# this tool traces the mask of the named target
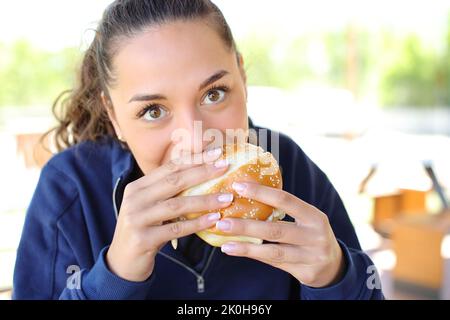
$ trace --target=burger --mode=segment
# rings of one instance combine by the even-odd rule
[[[230,218],[250,219],[264,221],[275,221],[283,219],[285,215],[281,210],[255,200],[243,197],[236,193],[232,187],[233,182],[249,182],[256,183],[278,189],[282,189],[282,175],[278,164],[273,155],[269,152],[265,152],[261,147],[248,143],[236,143],[224,145],[220,159],[225,159],[229,164],[228,170],[221,176],[197,185],[183,191],[179,196],[195,196],[216,193],[231,193],[234,195],[232,203],[228,207],[220,209],[221,219]],[[214,227],[197,233],[199,237],[212,246],[218,247],[227,242],[248,242],[258,244],[262,244],[262,239],[244,236],[226,234]],[[194,219],[202,215],[217,211],[218,210],[212,210],[201,212],[195,212],[184,215],[183,219]],[[176,249],[176,239],[171,243]]]

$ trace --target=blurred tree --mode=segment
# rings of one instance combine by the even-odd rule
[[[310,74],[306,59],[305,47],[306,43],[301,37],[294,40],[283,44],[276,35],[265,34],[263,38],[261,35],[251,35],[243,39],[237,41],[239,49],[244,57],[244,62],[247,73],[249,85],[266,86],[271,86],[289,89],[295,88],[301,80],[301,79]]]
[[[438,73],[437,78],[439,91],[438,94],[439,99],[442,104],[450,107],[450,13],[447,20],[447,29],[445,41],[445,51],[438,67]]]
[[[311,33],[291,38],[281,36],[270,31],[266,32],[259,30],[257,35],[251,34],[242,39],[237,39],[238,48],[243,53],[249,85],[272,86],[287,89],[294,89],[302,85],[310,83],[350,89],[358,99],[377,91],[382,106],[411,106],[422,107],[440,105],[450,106],[450,17],[443,52],[438,52],[424,45],[422,39],[414,35],[399,39],[391,30],[380,33],[372,33],[362,28],[351,25],[345,28],[331,32]],[[76,68],[81,57],[79,48],[68,48],[58,52],[46,52],[33,47],[28,41],[22,40],[9,45],[0,43],[0,106],[50,105],[61,91],[70,89],[73,85]]]
[[[410,35],[404,39],[397,39],[397,46],[391,37],[384,43],[389,45],[382,48],[381,52],[395,52],[390,63],[381,74],[380,89],[380,96],[382,104],[386,106],[402,106],[425,107],[444,106],[450,108],[450,14],[449,16],[443,46],[437,50],[430,47],[425,46],[422,39],[415,35]]]
[[[420,107],[433,106],[438,104],[438,94],[437,81],[439,69],[439,60],[436,53],[423,47],[420,39],[415,35],[409,35],[406,39],[401,42],[391,63],[382,73],[381,78],[381,100],[383,105],[392,106],[405,106]]]
[[[244,39],[238,40],[238,46],[244,56],[248,78],[248,85],[273,86],[288,89],[294,89],[300,85],[307,83],[312,83],[350,89],[356,97],[363,94],[367,87],[367,81],[373,70],[374,48],[371,42],[371,34],[363,30],[349,27],[350,28],[326,33],[318,33],[299,36],[289,40],[281,40],[279,36],[265,34],[264,37],[251,35]]]
[[[72,87],[77,63],[80,57],[80,50],[73,48],[68,48],[58,52],[46,52],[35,48],[28,42],[24,40],[20,40],[10,45],[0,44],[0,82],[1,86],[0,95],[0,106],[20,106],[44,104],[51,104],[58,94],[62,91]]]
[[[337,87],[346,88],[352,92],[356,98],[361,97],[367,91],[368,83],[371,74],[374,70],[373,62],[376,50],[374,41],[373,40],[375,36],[363,29],[350,24],[346,29],[327,33],[323,36],[326,46],[326,50],[329,61],[330,69],[326,75],[327,83]]]

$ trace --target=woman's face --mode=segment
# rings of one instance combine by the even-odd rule
[[[209,129],[215,129],[222,134],[225,142],[227,129],[239,129],[246,131],[248,127],[246,105],[246,87],[242,61],[238,64],[235,52],[228,49],[218,33],[204,22],[199,20],[190,22],[174,22],[151,28],[130,39],[123,40],[113,61],[114,82],[109,91],[114,111],[108,113],[117,133],[127,144],[144,174],[170,160],[174,155],[174,151],[196,153],[203,151],[211,143],[203,135]]]

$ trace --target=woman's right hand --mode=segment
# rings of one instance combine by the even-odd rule
[[[213,152],[207,152],[193,156],[201,156],[202,162],[195,164],[182,158],[163,165],[155,169],[149,174],[128,184],[125,189],[123,198],[113,239],[106,256],[106,261],[110,270],[117,275],[125,280],[138,282],[147,280],[153,271],[156,254],[167,242],[177,238],[183,237],[211,227],[220,219],[220,213],[207,214],[193,220],[167,222],[188,213],[220,209],[229,206],[232,200],[232,195],[214,194],[198,196],[191,196],[175,197],[180,192],[192,186],[222,175],[228,167],[227,163],[221,160],[214,162],[221,154],[220,148]],[[192,160],[192,154],[188,157]]]

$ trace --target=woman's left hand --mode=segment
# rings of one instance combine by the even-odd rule
[[[285,191],[253,183],[234,183],[233,187],[236,192],[244,197],[256,200],[282,210],[287,214],[295,218],[295,222],[273,222],[227,218],[220,221],[216,224],[217,228],[230,234],[254,237],[276,243],[264,244],[256,244],[236,242],[230,242],[222,245],[222,251],[228,255],[252,258],[288,272],[303,284],[316,288],[329,286],[340,280],[345,269],[343,253],[335,237],[327,217],[323,212]]]

